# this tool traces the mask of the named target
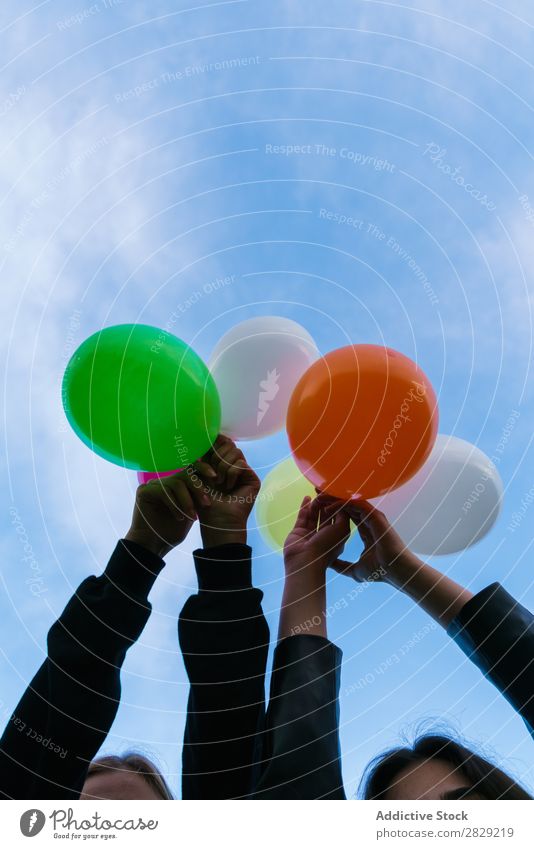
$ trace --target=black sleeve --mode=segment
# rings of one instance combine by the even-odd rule
[[[89,764],[103,743],[116,715],[120,698],[120,671],[127,650],[142,632],[152,608],[146,598],[164,563],[160,558],[134,543],[120,540],[102,576],[88,578],[81,584],[48,634],[48,656],[28,687],[10,719],[0,741],[0,799],[75,799],[79,797]]]
[[[468,601],[448,628],[448,633],[483,673],[503,694],[525,721],[530,732],[534,737],[534,616],[505,591],[500,584],[494,583]]]
[[[345,799],[342,776],[339,740],[339,701],[340,671],[342,652],[326,638],[309,635],[298,635],[283,639],[275,650],[270,699],[264,736],[262,756],[263,771],[254,795],[254,799]]]
[[[249,546],[231,544],[193,552],[200,591],[188,599],[181,613],[179,621],[179,640],[190,685],[183,753],[182,799],[232,799],[245,797],[251,793],[255,778],[258,732],[264,721],[265,701],[264,683],[269,642],[269,630],[261,608],[262,593],[251,585],[251,550]]]

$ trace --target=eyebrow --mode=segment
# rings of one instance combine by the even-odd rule
[[[472,793],[473,789],[471,786],[463,786],[447,792],[443,793],[440,798],[443,800],[455,800],[459,799],[466,798]]]

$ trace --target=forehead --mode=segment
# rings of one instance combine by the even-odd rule
[[[127,769],[119,771],[108,770],[89,776],[86,780],[83,790],[85,796],[96,796],[117,799],[150,800],[159,798],[143,777],[133,771]]]
[[[398,773],[387,795],[391,799],[424,798],[434,799],[445,793],[470,784],[465,776],[458,768],[444,760],[436,759],[422,759],[415,762]]]

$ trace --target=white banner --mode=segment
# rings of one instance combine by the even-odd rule
[[[534,845],[533,825],[534,802],[424,802],[414,803],[281,801],[277,802],[228,802],[208,801],[186,802],[63,802],[43,801],[34,803],[13,801],[3,803],[2,844],[5,848],[61,846],[67,841],[81,845],[136,846],[182,849],[212,847],[219,849],[304,849],[333,847],[363,849],[374,846],[416,849],[489,846],[531,849]],[[35,837],[35,844],[27,843]]]

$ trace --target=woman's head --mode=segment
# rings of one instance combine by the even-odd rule
[[[90,765],[82,791],[80,799],[147,800],[169,800],[173,798],[170,790],[163,776],[152,762],[140,754],[130,753],[123,756],[106,756],[93,761]]]
[[[394,749],[374,759],[368,766],[363,778],[361,795],[366,799],[400,800],[419,799],[437,800],[442,799],[531,799],[528,793],[508,775],[488,761],[448,736],[427,734],[417,738],[412,746]]]

